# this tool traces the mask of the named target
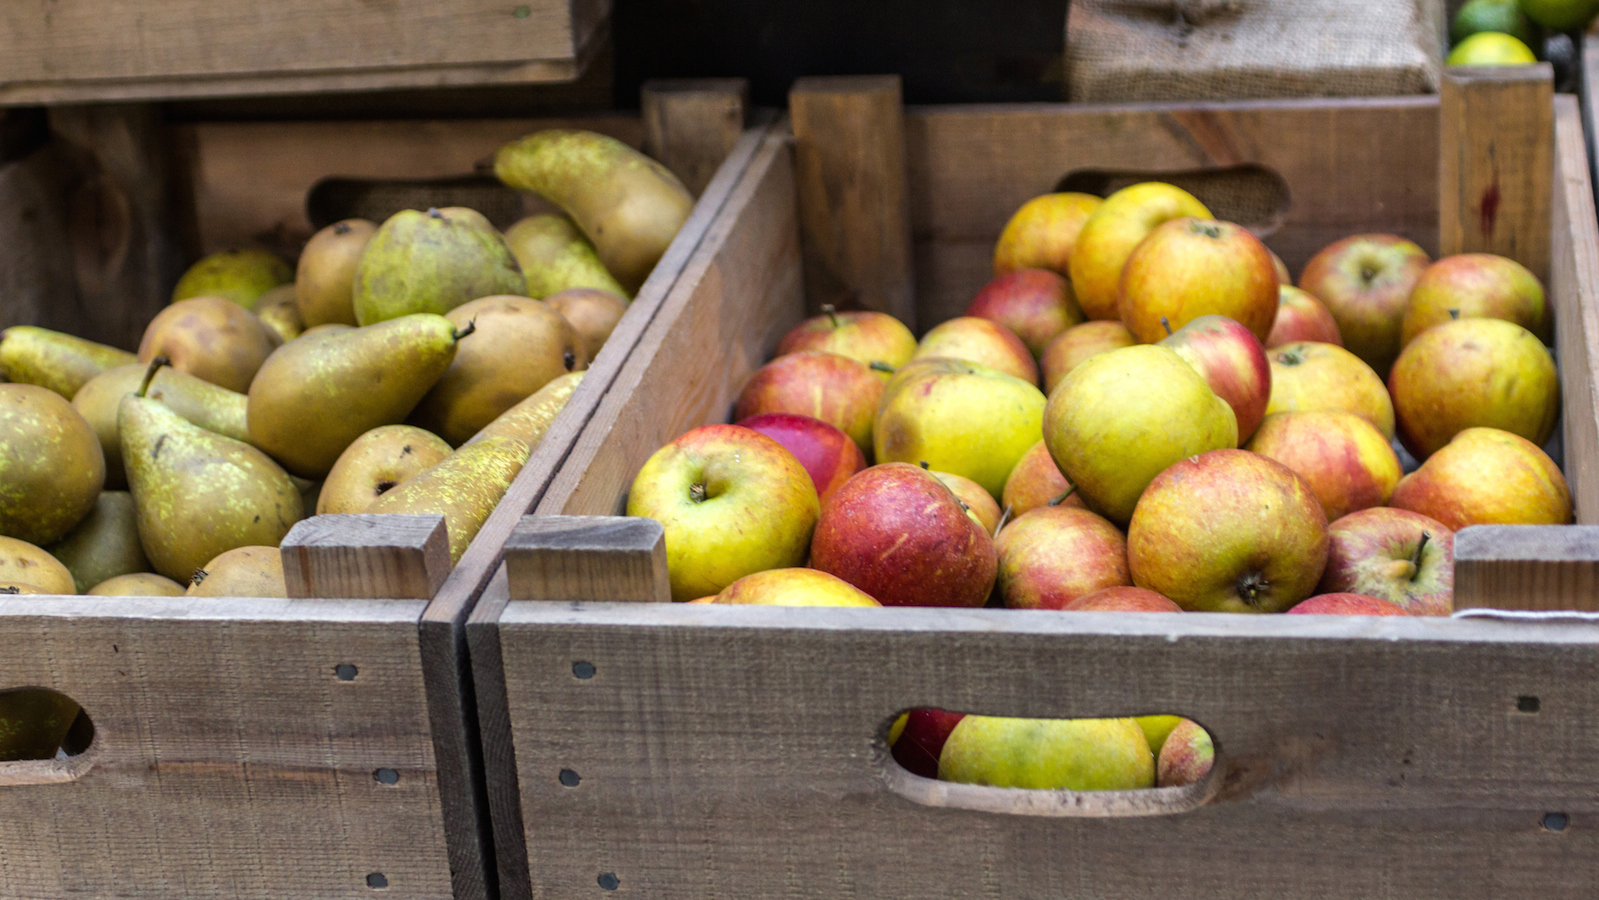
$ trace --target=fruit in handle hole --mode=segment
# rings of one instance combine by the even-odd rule
[[[1583,29],[1593,20],[1599,7],[1593,0],[1519,0],[1520,7],[1527,17],[1536,23],[1554,31],[1567,31]]]
[[[901,716],[904,723],[897,735],[891,735],[890,743],[893,759],[912,774],[931,779],[937,779],[939,759],[950,733],[966,714],[931,708],[916,708]]]
[[[1459,319],[1494,318],[1512,322],[1530,331],[1546,344],[1553,342],[1552,318],[1541,283],[1529,270],[1512,260],[1491,254],[1471,253],[1442,258],[1426,269],[1412,290],[1402,322],[1402,345],[1407,345],[1428,328]]]
[[[1336,520],[1329,527],[1329,559],[1318,589],[1325,594],[1351,592],[1386,600],[1414,615],[1449,615],[1453,609],[1454,564],[1453,557],[1454,533],[1449,527],[1427,516],[1407,510],[1383,507],[1359,511]]]
[[[1221,315],[1239,322],[1260,341],[1270,333],[1278,305],[1278,282],[1269,251],[1255,236],[1236,224],[1200,218],[1182,218],[1168,221],[1152,231],[1128,256],[1118,285],[1118,307],[1121,320],[1140,342],[1153,343],[1203,315]]]
[[[190,596],[221,597],[265,597],[287,598],[287,592],[280,551],[276,546],[245,546],[226,551],[203,565],[191,578],[186,594]]]
[[[73,529],[59,541],[45,549],[71,572],[77,592],[84,593],[96,585],[116,576],[149,571],[149,562],[139,540],[136,509],[132,495],[125,491],[102,491],[93,508]]]
[[[173,290],[171,300],[175,302],[200,296],[221,297],[248,309],[265,293],[275,287],[294,281],[294,272],[287,262],[267,251],[256,249],[230,249],[211,254],[194,263],[180,278]]]
[[[1356,593],[1329,593],[1314,596],[1287,610],[1287,614],[1379,616],[1403,616],[1412,615],[1407,610],[1386,600]]]
[[[810,476],[821,501],[825,502],[832,493],[852,476],[866,467],[866,460],[859,447],[844,433],[832,425],[810,417],[783,413],[768,413],[739,420],[735,424],[761,433],[778,442],[800,462]]]
[[[778,357],[755,372],[746,383],[736,402],[733,419],[740,420],[757,415],[779,413],[808,416],[828,423],[846,433],[865,453],[872,449],[873,421],[886,385],[867,365],[839,354],[813,351],[802,351]]]
[[[105,461],[96,433],[66,399],[47,388],[24,384],[0,384],[0,499],[0,534],[41,546],[55,542],[77,525],[95,506],[105,482]]]
[[[1165,595],[1187,611],[1280,612],[1312,595],[1322,575],[1328,552],[1327,521],[1319,502],[1305,481],[1281,464],[1246,451],[1222,449],[1177,462],[1154,479],[1140,501],[1128,529],[1128,554],[1133,583]]]
[[[1279,285],[1292,285],[1293,281],[1290,273],[1284,261],[1273,251],[1268,248],[1268,252],[1271,257],[1274,269]]]
[[[1154,478],[1175,462],[1206,451],[1237,446],[1237,425],[1234,411],[1176,351],[1156,345],[1141,345],[1096,355],[1072,371],[1050,396],[1044,416],[1044,438],[1053,459],[1089,508],[1118,524],[1129,521],[1142,493]]]
[[[1388,504],[1428,516],[1455,530],[1478,524],[1568,524],[1573,514],[1570,490],[1559,468],[1540,448],[1520,436],[1491,428],[1467,428],[1399,482]]]
[[[1158,753],[1156,787],[1179,787],[1198,783],[1210,772],[1214,764],[1214,747],[1213,740],[1207,731],[1191,720],[1183,719],[1167,736]]]
[[[958,359],[981,364],[1005,373],[1034,385],[1038,384],[1038,368],[1026,345],[1006,327],[990,320],[971,316],[962,316],[945,322],[928,331],[919,343],[913,359],[941,358]]]
[[[368,242],[377,230],[377,224],[365,219],[353,218],[336,222],[323,228],[311,237],[301,254],[294,283],[298,309],[306,328],[335,323],[353,326],[357,325],[352,298],[352,284],[357,264]]]
[[[162,310],[148,325],[138,348],[137,361],[147,366],[158,356],[169,358],[173,368],[235,392],[247,392],[254,376],[276,347],[271,335],[250,310],[228,300],[216,297],[199,297],[179,301]]]
[[[28,542],[0,535],[0,585],[28,584],[45,593],[71,595],[76,593],[75,581],[71,573],[63,564],[40,547]]]
[[[1165,596],[1147,589],[1129,585],[1106,588],[1081,596],[1061,608],[1068,611],[1173,612],[1183,612],[1182,608]]]
[[[966,310],[965,316],[987,319],[1003,326],[1019,338],[1035,358],[1041,356],[1048,344],[1067,329],[1083,322],[1084,318],[1073,296],[1069,281],[1053,271],[1033,268],[1019,270],[997,277],[980,291]]]
[[[1031,512],[1007,525],[994,541],[998,556],[998,584],[1005,606],[1018,609],[1063,609],[1080,598],[1111,587],[1130,585],[1126,540],[1118,528],[1102,517],[1083,509],[1048,507]]]
[[[968,515],[975,521],[991,536],[995,535],[1001,524],[1002,511],[992,495],[975,482],[961,476],[930,469],[930,473],[944,483],[964,506]]]
[[[1495,32],[1480,32],[1467,38],[1454,47],[1446,58],[1445,64],[1449,66],[1512,66],[1536,63],[1537,59],[1531,48],[1521,41],[1507,34]]]
[[[1106,351],[1137,345],[1137,341],[1120,321],[1094,321],[1071,327],[1048,345],[1041,359],[1045,393],[1049,394],[1070,371],[1087,359]]]
[[[876,462],[928,463],[931,469],[960,475],[977,483],[997,498],[1016,463],[1041,436],[1045,399],[1035,385],[980,364],[945,358],[915,360],[900,369],[885,387],[872,430]]]
[[[168,367],[161,367],[151,383],[149,394],[195,425],[234,440],[249,442],[246,396]],[[106,462],[106,488],[123,490],[127,484],[117,423],[118,411],[122,397],[137,390],[147,374],[148,366],[135,363],[110,369],[83,385],[71,403],[97,433]]]
[[[1381,376],[1385,376],[1400,350],[1402,321],[1410,292],[1431,260],[1421,247],[1395,235],[1367,234],[1347,237],[1322,249],[1309,261],[1300,276],[1299,287],[1318,298],[1325,305],[1336,322],[1345,347]]]
[[[567,216],[558,213],[527,216],[514,224],[503,234],[525,277],[527,295],[535,299],[544,299],[551,295],[571,289],[594,289],[627,297],[631,296],[625,287],[606,269],[593,245]]]
[[[628,302],[620,295],[611,291],[580,287],[566,289],[544,297],[543,302],[569,322],[578,335],[587,359],[592,362],[629,307]]]
[[[810,547],[810,566],[838,576],[887,606],[983,606],[994,584],[997,559],[993,541],[942,482],[916,465],[889,462],[863,470],[835,492],[821,512]]]
[[[183,596],[186,592],[185,587],[173,580],[153,573],[135,573],[111,578],[91,588],[86,594],[97,596]]]
[[[84,384],[111,368],[136,362],[135,355],[123,350],[36,326],[13,326],[0,331],[0,374],[7,382],[29,384],[51,389],[70,401]]]
[[[452,563],[458,563],[482,525],[499,503],[530,455],[530,450],[524,442],[512,437],[493,437],[460,449],[434,465],[416,474],[375,500],[366,511],[371,514],[442,515],[445,519]]]
[[[505,240],[480,213],[467,208],[453,207],[425,211],[403,210],[387,219],[368,240],[355,267],[351,287],[352,307],[358,324],[366,326],[421,312],[440,315],[479,297],[521,293],[526,290],[526,279]]]
[[[1279,303],[1272,329],[1264,343],[1267,349],[1298,342],[1311,341],[1342,346],[1342,339],[1336,322],[1324,304],[1314,296],[1298,288],[1286,284],[1279,287]]]
[[[795,567],[768,570],[743,576],[716,595],[712,602],[722,604],[822,607],[881,607],[876,600],[843,580],[815,569]]]
[[[1340,411],[1353,413],[1369,421],[1388,439],[1393,438],[1395,426],[1394,407],[1387,388],[1371,368],[1344,348],[1313,342],[1302,342],[1271,349],[1266,353],[1271,367],[1271,394],[1266,411],[1267,415],[1289,412]]]
[[[1531,24],[1521,9],[1520,0],[1467,0],[1458,10],[1452,22],[1449,36],[1451,44],[1458,44],[1474,34],[1481,32],[1495,32],[1506,33],[1526,43],[1532,42]]]
[[[645,463],[634,480],[627,501],[627,515],[654,518],[663,525],[673,600],[684,601],[716,594],[740,578],[759,571],[803,565],[820,509],[815,486],[803,465],[778,442],[754,430],[734,425],[711,425],[691,430],[657,451]]]
[[[1063,276],[1069,275],[1069,258],[1083,225],[1103,201],[1097,196],[1074,192],[1058,192],[1035,197],[1019,207],[1003,228],[995,247],[993,257],[993,272],[996,277],[1025,268],[1038,268],[1051,270]]]
[[[420,472],[444,460],[453,452],[449,444],[432,433],[411,425],[386,425],[368,431],[352,442],[338,458],[323,483],[315,509],[317,515],[364,513],[381,496]]]
[[[1448,322],[1425,331],[1403,350],[1388,379],[1402,444],[1417,458],[1423,460],[1468,427],[1490,427],[1517,434],[1541,446],[1551,437],[1560,411],[1561,384],[1552,355],[1539,339],[1521,326],[1503,320],[1479,318]]]
[[[252,308],[261,324],[268,332],[276,344],[280,345],[299,336],[305,330],[305,324],[299,312],[294,284],[285,284],[266,292]]]
[[[1211,213],[1197,198],[1177,187],[1159,182],[1146,182],[1123,188],[1110,195],[1085,221],[1070,255],[1069,276],[1080,307],[1089,319],[1118,319],[1118,289],[1124,265],[1136,246],[1164,222],[1182,217],[1211,218]]]
[[[1390,441],[1367,421],[1351,413],[1319,411],[1280,413],[1268,417],[1245,449],[1279,462],[1300,475],[1311,488],[1321,504],[1328,520],[1334,521],[1351,512],[1385,504],[1403,473]]]
[[[1137,717],[1135,720],[1143,731],[1153,754],[1158,759],[1165,741],[1181,722],[1185,721],[1182,717],[1170,715]],[[1172,606],[1172,610],[1160,609],[1151,611],[1181,611],[1164,598],[1159,598]],[[1137,588],[1127,588],[1122,590],[1143,591]]]
[[[54,759],[81,711],[79,705],[64,694],[41,688],[21,688],[0,691],[0,762]]]
[[[894,369],[910,361],[917,348],[916,338],[905,325],[893,317],[884,313],[864,311],[837,312],[829,305],[823,305],[824,314],[808,319],[788,332],[779,343],[776,352],[777,356],[808,350],[836,353],[869,365],[880,364],[874,368],[886,382]]]
[[[1051,506],[1083,508],[1083,503],[1059,469],[1050,455],[1046,444],[1041,440],[1027,450],[1011,471],[1002,490],[1001,501],[1002,509],[1009,509],[1012,521],[1035,509]]]
[[[1234,410],[1240,445],[1254,434],[1264,416],[1271,393],[1271,369],[1261,345],[1255,334],[1235,320],[1221,315],[1205,315],[1192,320],[1158,343],[1173,350],[1194,368],[1220,398]]]
[[[1074,791],[1136,790],[1155,786],[1154,759],[1142,730],[1133,719],[1053,719],[1009,718],[967,715],[955,725],[941,751],[938,773],[941,780],[998,787]]]
[[[496,418],[465,443],[463,447],[497,436],[514,437],[526,443],[531,451],[537,448],[546,433],[582,381],[586,372],[578,371],[558,377]]]

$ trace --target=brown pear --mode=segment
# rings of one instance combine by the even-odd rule
[[[43,549],[30,543],[12,538],[0,536],[0,585],[30,585],[45,593],[71,595],[77,592],[72,574],[63,564]]]
[[[93,429],[63,396],[46,388],[23,384],[0,384],[0,534],[43,546],[60,539],[92,510],[105,482],[105,458]]]
[[[146,572],[117,576],[92,587],[87,593],[96,596],[140,596],[145,597],[168,596],[183,596],[186,592],[184,586],[161,575]]]
[[[362,252],[377,229],[376,223],[363,219],[347,219],[322,228],[307,243],[299,260],[296,285],[299,312],[307,328],[333,323],[355,326],[357,322],[352,301],[352,281]]]
[[[583,379],[586,372],[579,371],[558,377],[530,396],[502,414],[466,442],[468,446],[493,437],[511,437],[521,440],[529,446],[530,452],[538,446],[552,423]]]
[[[377,498],[450,455],[452,450],[449,444],[435,435],[420,428],[404,424],[381,426],[360,436],[340,456],[324,482],[315,508],[318,515],[364,513]]]
[[[310,327],[299,335],[299,338],[321,337],[325,335],[346,332],[354,330],[356,326],[347,325],[340,323],[329,323]]]
[[[248,391],[251,380],[274,347],[271,335],[252,312],[232,301],[218,297],[197,297],[176,302],[157,315],[147,328],[139,346],[138,361],[147,365],[157,356],[167,356],[173,368],[236,392]]]
[[[208,562],[194,573],[186,593],[191,596],[224,597],[288,597],[280,551],[274,546],[245,546],[226,551]]]
[[[478,531],[504,495],[529,455],[528,445],[514,438],[494,437],[459,450],[436,465],[415,475],[404,484],[386,493],[366,510],[371,514],[439,514],[445,517],[452,560],[458,562]]]
[[[125,491],[102,491],[93,509],[78,525],[61,540],[49,547],[48,551],[72,573],[77,592],[82,593],[111,578],[127,574],[148,572],[149,563],[139,539],[136,508],[131,494]]]
[[[33,326],[13,326],[0,333],[0,374],[9,382],[31,384],[47,388],[70,400],[85,383],[102,372],[112,367],[135,362],[135,355],[117,348],[89,341],[67,334]]]
[[[592,362],[628,308],[628,302],[622,297],[612,292],[587,288],[573,288],[555,293],[543,299],[545,303],[566,318],[579,335],[588,358]]]
[[[161,367],[150,385],[149,394],[195,425],[236,440],[247,441],[246,396],[168,367]],[[107,489],[121,490],[127,486],[117,425],[118,411],[122,397],[137,391],[147,372],[148,366],[134,363],[112,369],[94,378],[79,391],[72,404],[96,432],[105,457]]]
[[[300,336],[305,327],[298,308],[294,284],[286,284],[272,289],[261,296],[253,308],[258,319],[271,335],[275,343],[279,345]]]

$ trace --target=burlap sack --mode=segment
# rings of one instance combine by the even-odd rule
[[[1444,0],[1071,0],[1067,24],[1067,78],[1069,99],[1075,102],[1188,101],[1266,98],[1380,96],[1436,92],[1444,43]]]

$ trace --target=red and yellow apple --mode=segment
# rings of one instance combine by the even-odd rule
[[[1411,615],[1405,609],[1386,600],[1361,594],[1343,592],[1316,595],[1287,610],[1287,614],[1318,615],[1399,616]]]
[[[1288,344],[1309,341],[1332,344],[1342,346],[1342,341],[1337,324],[1324,304],[1314,296],[1298,288],[1286,284],[1279,287],[1279,301],[1275,320],[1264,345],[1268,349]]]
[[[1478,524],[1565,524],[1571,521],[1573,510],[1569,487],[1558,467],[1538,446],[1514,433],[1477,426],[1462,431],[1398,484],[1389,502],[1391,506],[1428,516],[1455,530]]]
[[[993,537],[1001,523],[1002,511],[992,495],[974,481],[959,475],[933,470],[929,471],[947,487],[965,507],[968,514]]]
[[[1454,531],[1431,517],[1402,509],[1379,507],[1356,512],[1338,519],[1329,526],[1329,560],[1317,590],[1330,594],[1352,593],[1375,597],[1393,603],[1412,615],[1449,615],[1453,610],[1454,565],[1453,560]]]
[[[1190,321],[1158,343],[1175,351],[1198,372],[1217,395],[1234,410],[1240,444],[1247,441],[1255,432],[1264,417],[1271,393],[1271,368],[1259,340],[1250,330],[1235,320],[1222,315],[1204,315]]]
[[[1046,395],[1053,392],[1054,387],[1074,368],[1085,360],[1102,352],[1136,345],[1138,342],[1120,321],[1092,321],[1069,328],[1047,346],[1040,360]]]
[[[1513,260],[1493,254],[1467,253],[1442,258],[1425,269],[1411,291],[1402,322],[1402,345],[1406,345],[1428,328],[1458,319],[1493,318],[1512,322],[1530,331],[1547,345],[1553,341],[1552,318],[1542,285],[1532,272]]]
[[[1041,440],[1028,449],[1012,470],[1003,487],[1000,506],[1010,509],[1012,520],[1038,508],[1054,506],[1083,508],[1083,504],[1050,455],[1046,444]]]
[[[1067,329],[1083,322],[1084,318],[1076,303],[1069,283],[1062,275],[1046,269],[1024,268],[997,277],[978,293],[966,311],[965,316],[987,319],[1003,326],[1019,338],[1034,357],[1040,356],[1051,341]]]
[[[810,475],[822,501],[849,478],[866,467],[865,458],[857,444],[835,426],[810,417],[783,413],[768,413],[741,420],[735,424],[763,433],[785,447],[805,468]]]
[[[1211,213],[1199,200],[1180,188],[1160,182],[1145,182],[1118,190],[1105,199],[1084,222],[1070,255],[1068,273],[1080,307],[1090,320],[1119,319],[1118,291],[1124,265],[1136,247],[1154,230],[1167,221],[1185,217],[1211,219]]]
[[[947,321],[929,330],[917,347],[912,359],[947,358],[979,363],[1033,384],[1038,384],[1038,369],[1031,352],[1018,336],[1003,325],[985,318],[962,316]]]
[[[1339,411],[1354,413],[1372,423],[1387,438],[1392,439],[1395,427],[1394,408],[1387,388],[1372,369],[1348,350],[1334,345],[1312,342],[1301,342],[1271,349],[1266,353],[1271,366],[1271,395],[1267,407],[1267,415],[1286,412]]]
[[[1069,275],[1069,258],[1083,224],[1103,201],[1097,196],[1073,192],[1058,192],[1035,197],[1022,205],[1005,225],[996,244],[993,257],[993,272],[996,277],[1024,268],[1039,268],[1052,270],[1062,275]]]
[[[1238,225],[1209,219],[1181,218],[1165,222],[1155,229],[1128,255],[1119,281],[1118,306],[1121,321],[1141,343],[1154,343],[1201,316],[1216,315],[1234,319],[1263,342],[1272,328],[1278,305],[1278,282],[1268,249],[1252,234]]]
[[[1182,608],[1168,598],[1154,591],[1134,586],[1111,586],[1079,597],[1061,608],[1068,611],[1176,612],[1183,612]],[[1169,717],[1144,717],[1152,719]],[[1150,729],[1145,725],[1146,734]]]
[[[768,570],[747,575],[732,583],[710,601],[721,604],[821,607],[880,607],[879,603],[868,595],[839,578],[811,568],[795,567]]]
[[[1363,234],[1344,238],[1319,251],[1302,270],[1298,286],[1321,300],[1334,318],[1345,346],[1381,376],[1385,376],[1401,348],[1402,323],[1410,292],[1431,260],[1424,250],[1409,240],[1389,234]]]
[[[916,348],[916,340],[909,328],[892,316],[881,312],[865,311],[834,312],[830,307],[824,307],[824,314],[808,319],[788,332],[777,346],[776,355],[781,356],[805,350],[836,353],[869,365],[876,362],[891,368],[900,366],[909,361]]]
[[[900,765],[913,774],[934,779],[938,778],[938,762],[949,735],[966,714],[931,708],[918,708],[910,710],[902,716],[904,723],[898,734],[891,734],[890,743],[892,756]]]
[[[1004,604],[1011,609],[1062,609],[1078,598],[1106,588],[1131,584],[1127,564],[1126,541],[1120,530],[1105,519],[1087,510],[1061,507],[1044,507],[1012,520],[994,540],[998,556],[998,584]]]
[[[1389,440],[1366,420],[1351,413],[1331,411],[1277,413],[1267,417],[1245,449],[1286,465],[1306,481],[1321,504],[1328,520],[1333,522],[1351,512],[1385,504],[1404,472]]]
[[[1154,759],[1142,730],[1133,719],[1036,719],[967,715],[956,724],[942,748],[938,773],[941,780],[998,787],[1074,791],[1133,790],[1155,786]]]
[[[871,451],[873,421],[886,384],[866,364],[839,354],[817,351],[800,351],[778,357],[754,373],[744,387],[735,405],[734,420],[740,420],[763,414],[782,413],[807,416],[830,424],[847,434],[864,453]]]
[[[1158,787],[1179,787],[1198,783],[1210,772],[1214,764],[1214,743],[1208,732],[1192,720],[1184,719],[1168,735],[1159,751],[1156,783]]]

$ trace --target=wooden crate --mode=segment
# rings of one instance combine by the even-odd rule
[[[955,314],[988,277],[987,252],[1012,209],[1080,169],[1159,174],[1252,164],[1281,176],[1292,202],[1266,241],[1296,266],[1330,239],[1362,231],[1398,231],[1436,252],[1514,244],[1549,275],[1565,389],[1565,455],[1581,525],[1528,530],[1543,546],[1507,563],[1471,546],[1512,547],[1502,531],[1465,529],[1458,544],[1461,606],[1595,606],[1596,418],[1592,398],[1599,246],[1577,103],[1528,73],[1452,72],[1441,98],[1233,103],[1183,107],[1036,106],[899,109],[893,82],[808,82],[790,95],[796,145],[770,136],[528,521],[467,624],[499,859],[525,863],[526,885],[502,879],[505,896],[755,897],[1436,898],[1586,895],[1599,876],[1598,628],[1578,614],[1526,622],[1527,613],[1488,611],[1436,619],[909,609],[835,610],[615,602],[664,596],[659,529],[615,526],[626,492],[639,466],[657,448],[691,427],[724,420],[741,384],[807,310],[801,283],[889,309],[911,297],[922,328]],[[918,779],[889,761],[885,732],[899,712],[922,705],[1008,716],[1059,717],[1182,714],[1198,720],[1216,739],[1217,768],[1200,786],[1132,793],[1015,792]],[[1497,160],[1501,203],[1490,229],[1469,201]],[[870,182],[894,174],[896,143],[904,147],[905,189]],[[1442,209],[1466,221],[1439,229]]]
[[[304,206],[307,190],[324,175],[428,178],[469,173],[504,142],[541,127],[584,126],[705,166],[674,144],[671,133],[690,134],[698,120],[697,147],[722,159],[693,212],[496,512],[452,571],[441,517],[327,516],[305,520],[283,544],[289,599],[13,597],[0,604],[0,688],[45,686],[77,699],[94,722],[94,742],[77,755],[50,761],[0,763],[0,890],[6,898],[356,898],[375,893],[426,900],[497,897],[473,700],[464,646],[464,621],[512,526],[536,501],[771,129],[771,116],[745,131],[739,85],[671,86],[673,97],[651,99],[672,133],[633,116],[611,115],[594,119],[283,125],[181,125],[172,136],[194,195],[192,214],[203,247],[302,239],[311,232]],[[109,193],[137,197],[149,187],[117,181],[108,167]],[[137,254],[126,248],[107,270],[116,284]],[[99,225],[126,233],[129,217]],[[37,260],[11,256],[15,268]],[[43,166],[49,155],[18,164]]]

